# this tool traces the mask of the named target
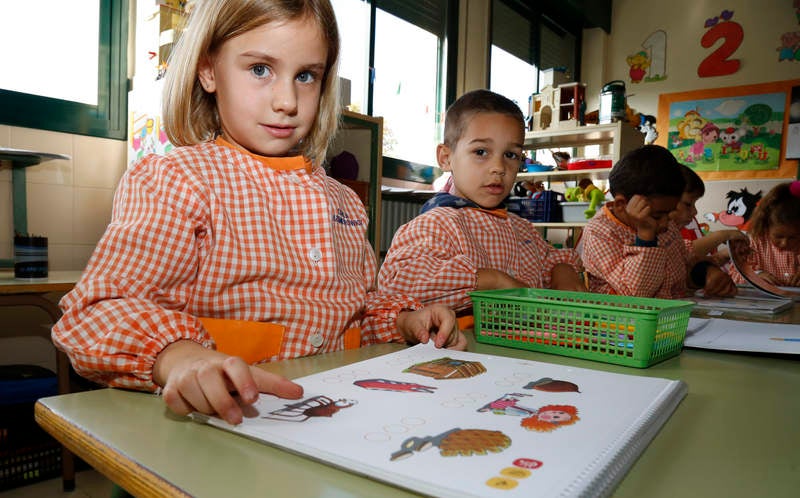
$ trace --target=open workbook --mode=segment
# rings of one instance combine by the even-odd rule
[[[265,394],[247,411],[244,422],[234,427],[218,418],[194,414],[196,420],[357,473],[423,494],[454,497],[477,496],[489,497],[609,495],[673,412],[688,391],[685,382],[605,372],[509,358],[437,349],[429,345],[418,345],[407,349],[295,380],[306,390],[301,400],[284,400]]]

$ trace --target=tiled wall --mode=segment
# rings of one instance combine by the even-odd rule
[[[126,142],[122,141],[10,126],[0,125],[0,146],[68,155],[72,160],[53,160],[26,168],[27,192],[28,232],[48,237],[50,270],[82,270],[110,219],[113,195],[118,182],[126,168]],[[6,166],[0,169],[0,259],[11,259],[13,250],[13,225],[10,169]]]

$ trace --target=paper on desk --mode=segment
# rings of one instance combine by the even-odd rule
[[[800,354],[800,326],[791,324],[751,322],[713,318],[709,319],[690,318],[684,345],[687,347],[748,352],[792,354]]]

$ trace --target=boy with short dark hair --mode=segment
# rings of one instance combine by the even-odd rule
[[[728,296],[735,295],[736,288],[729,276],[711,263],[697,261],[685,245],[676,225],[670,222],[670,213],[674,211],[684,192],[686,183],[680,165],[669,151],[659,146],[647,145],[627,153],[613,168],[609,176],[609,186],[613,200],[605,204],[601,212],[587,223],[582,236],[582,257],[588,275],[590,290],[594,292],[644,297],[679,298],[686,296],[689,287],[702,287],[706,295]]]
[[[486,90],[476,90],[463,95],[446,112],[444,142],[437,147],[437,160],[441,168],[452,173],[452,185],[449,192],[438,192],[423,208],[422,214],[398,229],[379,273],[379,292],[408,295],[424,303],[445,304],[457,311],[468,310],[472,305],[469,295],[470,291],[519,287],[546,287],[564,290],[586,290],[578,272],[581,268],[579,258],[574,250],[553,248],[537,231],[532,223],[506,210],[503,203],[514,185],[522,157],[524,134],[524,119],[519,107],[507,98]]]
[[[717,247],[732,239],[746,239],[746,235],[737,229],[731,229],[719,230],[703,235],[696,219],[697,210],[696,203],[705,193],[705,186],[701,177],[691,168],[681,163],[681,169],[686,182],[686,186],[679,202],[670,217],[677,226],[687,246],[698,259],[710,256],[717,265],[723,265],[729,261],[727,250],[717,251]]]

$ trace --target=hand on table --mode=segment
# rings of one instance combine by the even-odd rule
[[[259,393],[269,393],[285,399],[299,399],[303,393],[302,387],[285,378],[248,364],[242,359],[206,348],[195,342],[185,340],[172,343],[159,354],[153,372],[154,381],[163,387],[162,394],[167,406],[178,415],[187,415],[195,411],[209,415],[217,415],[232,424],[242,423],[243,411],[234,396],[236,393],[244,404],[253,404],[258,398]]]
[[[413,343],[426,343],[432,339],[436,348],[445,348],[463,351],[467,348],[467,339],[458,327],[454,311],[445,305],[436,304],[414,311],[405,311],[400,313],[397,318],[397,328],[406,340]]]

